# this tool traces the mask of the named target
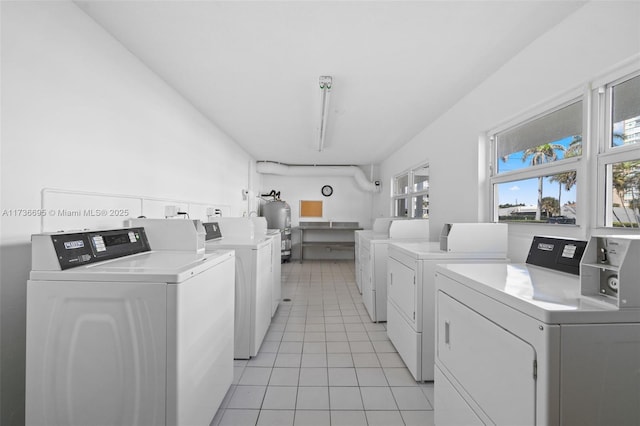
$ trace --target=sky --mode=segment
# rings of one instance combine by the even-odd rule
[[[538,178],[530,179],[504,183],[498,185],[498,192],[499,200],[498,204],[504,204],[509,203],[514,204],[523,203],[529,206],[536,206],[537,202]],[[556,182],[551,182],[546,177],[543,181],[543,197],[552,197],[557,199],[559,194],[559,184]],[[562,204],[576,200],[576,187],[575,184],[569,192],[562,188],[561,197]]]
[[[533,206],[537,205],[538,178],[532,178],[531,179],[521,180],[504,183],[498,185],[498,204],[504,204],[508,203],[515,204],[522,203]],[[522,157],[522,151],[511,154],[508,158],[506,162],[499,160],[498,168],[500,173],[527,168],[530,167],[530,158],[523,162]],[[543,197],[553,197],[557,199],[559,194],[559,184],[556,182],[550,182],[548,178],[543,178]],[[561,204],[571,201],[576,201],[576,186],[574,185],[569,192],[562,188],[561,197]],[[568,147],[574,137],[568,137],[554,143]],[[563,154],[561,151],[558,155],[558,159],[563,159]]]

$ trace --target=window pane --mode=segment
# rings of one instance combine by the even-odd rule
[[[640,142],[640,75],[617,85],[613,86],[612,91],[612,126],[611,143],[613,147],[634,144]]]
[[[497,173],[501,173],[525,168],[555,161],[570,157],[582,155],[582,100],[536,119],[495,135],[497,159]]]
[[[639,227],[640,223],[640,159],[611,164],[607,166],[607,175],[610,176],[610,188],[609,186],[611,204],[607,209],[609,214],[608,223],[612,223],[613,227]]]
[[[413,187],[414,191],[420,191],[427,190],[428,188],[429,170],[428,166],[424,166],[417,169],[414,169],[413,174],[414,172],[414,183]]]
[[[404,199],[396,199],[395,204],[395,216],[398,217],[408,217],[408,212],[407,199],[402,198]]]
[[[395,194],[407,194],[408,192],[408,175],[403,175],[396,178],[395,186],[394,191]]]
[[[429,200],[427,195],[420,195],[412,198],[412,203],[414,210],[413,218],[420,218],[427,219],[429,215]]]
[[[575,224],[577,207],[576,203],[577,177],[576,171],[573,170],[554,175],[508,182],[497,184],[498,208],[499,221],[517,221],[533,223],[550,223]]]

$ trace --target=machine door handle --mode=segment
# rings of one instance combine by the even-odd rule
[[[449,321],[445,321],[444,334],[444,340],[445,344],[450,344],[450,323]]]

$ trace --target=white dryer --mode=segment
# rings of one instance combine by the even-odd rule
[[[272,273],[272,277],[271,281],[272,285],[271,291],[272,301],[271,316],[273,317],[280,303],[282,290],[281,291],[281,286],[282,240],[282,233],[280,229],[267,229],[267,221],[265,217],[251,217],[250,219],[254,226],[254,234],[257,235],[263,234],[271,241],[272,263],[271,269]]]
[[[409,242],[394,242],[389,245],[387,271],[388,275],[387,324],[387,334],[414,378],[418,381],[434,381],[434,339],[435,329],[434,320],[435,266],[440,263],[507,262],[507,224],[445,224],[452,241],[457,240],[454,234],[463,233],[460,244],[443,244],[432,242],[423,243]]]
[[[212,222],[204,225],[209,238],[213,236],[223,238],[215,239],[209,239],[206,243],[206,250],[223,249],[231,249],[235,251],[236,261],[235,280],[236,284],[235,299],[235,332],[234,359],[248,359],[257,355],[263,340],[271,323],[272,314],[272,287],[273,273],[272,240],[263,233],[256,233],[254,223],[248,218],[218,218],[217,222]]]
[[[393,220],[401,220],[401,218],[375,218],[372,229],[356,230],[354,232],[356,272],[356,285],[360,294],[362,294],[362,283],[361,277],[362,273],[360,259],[360,248],[363,243],[364,239],[370,239],[374,236],[389,236],[389,226]]]
[[[626,310],[606,300],[608,290],[618,289],[618,283],[591,298],[581,295],[579,264],[586,242],[546,237],[534,237],[526,264],[492,264],[441,265],[436,270],[436,338],[435,419],[437,425],[479,424],[558,425],[640,425],[640,311],[638,303]],[[627,260],[636,276],[629,275],[626,283],[634,296],[626,302],[639,302],[638,262],[640,250],[636,247]],[[609,275],[621,265],[596,262],[594,249],[594,260],[587,273],[601,271],[605,283],[611,284]]]
[[[282,249],[282,232],[278,229],[267,229],[266,237],[271,240],[272,244],[272,308],[271,315],[274,316],[276,312],[282,297],[282,278],[281,274],[282,266],[282,257],[281,253]]]
[[[429,221],[425,219],[406,220],[390,221],[387,233],[365,233],[360,235],[360,242],[358,264],[355,268],[361,271],[362,298],[370,318],[374,322],[387,321],[387,259],[388,247],[390,243],[404,241],[429,241]]]
[[[227,250],[206,253],[151,251],[143,227],[103,231],[33,235],[32,240],[32,269],[27,286],[26,425],[58,424],[109,425],[117,424],[182,425],[209,425],[233,380],[233,286],[234,253]]]

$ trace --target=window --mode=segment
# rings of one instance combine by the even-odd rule
[[[408,193],[409,185],[409,176],[407,173],[396,178],[395,191],[393,191],[397,194],[406,194]]]
[[[612,125],[610,131],[610,143],[613,148],[640,143],[640,75],[616,84],[612,84],[609,89],[611,98],[611,119]]]
[[[413,191],[415,192],[419,191],[428,190],[429,169],[427,164],[426,165],[413,170]]]
[[[581,91],[577,90],[560,100],[487,133],[489,144],[489,187],[493,203],[494,220],[522,223],[584,224],[592,228],[609,227],[636,233],[640,230],[640,72],[636,55],[610,74],[593,80]]]
[[[528,119],[524,119],[502,130],[491,132],[493,163],[491,181],[494,197],[494,219],[503,222],[513,222],[575,224],[577,220],[577,187],[579,174],[577,164],[582,154],[583,101],[579,99],[574,99]]]
[[[562,173],[496,184],[496,188],[498,196],[498,220],[502,222],[519,221],[570,224],[576,224],[576,206],[574,186],[577,174],[576,170],[570,170]],[[538,202],[532,202],[541,192],[542,195],[538,209]]]
[[[423,165],[412,170],[411,174],[412,180],[412,192],[411,203],[413,215],[410,217],[427,219],[429,216],[429,169],[428,165]]]
[[[602,145],[604,145],[598,157],[598,168],[604,179],[604,217],[602,225],[609,227],[640,228],[640,75],[625,77],[604,86],[600,91],[605,97],[604,101],[600,99],[601,104],[605,104],[606,115],[605,122],[607,123]]]
[[[393,196],[393,216],[398,217],[423,218],[428,218],[429,212],[429,168],[427,163],[394,177],[393,184],[394,191]]]
[[[409,210],[408,209],[408,202],[407,198],[400,198],[395,200],[394,216],[397,217],[408,217]]]

